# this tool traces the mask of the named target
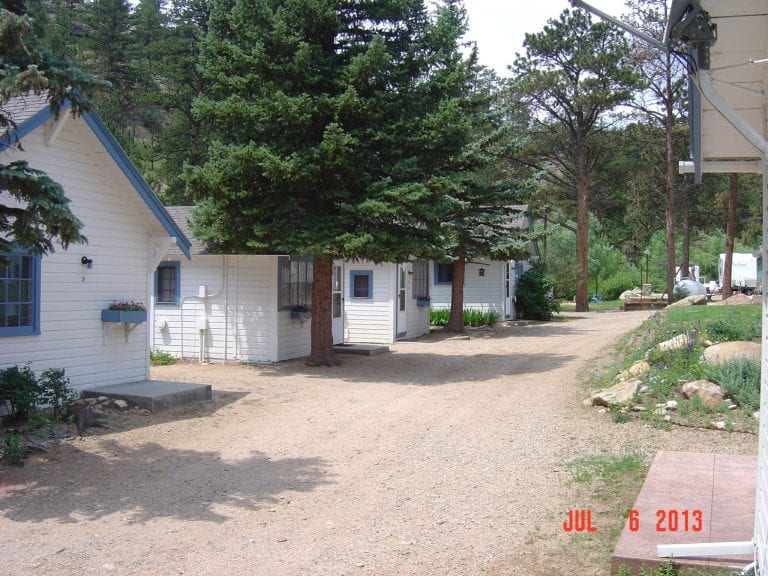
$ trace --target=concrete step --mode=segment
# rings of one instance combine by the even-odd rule
[[[336,353],[341,354],[359,355],[372,356],[389,352],[389,347],[385,345],[363,344],[341,344],[333,346]]]
[[[105,386],[82,391],[83,398],[104,396],[111,399],[123,399],[153,412],[157,412],[172,409],[185,405],[207,401],[212,398],[212,385],[177,382],[147,380],[131,383]]]

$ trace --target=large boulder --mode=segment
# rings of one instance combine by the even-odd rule
[[[680,307],[687,307],[697,305],[707,305],[707,300],[706,295],[692,295],[684,298],[667,306],[667,309],[671,308]]]
[[[711,364],[720,364],[738,358],[746,358],[759,362],[761,358],[761,344],[752,342],[736,341],[731,342],[726,342],[713,345],[705,349],[703,356],[704,361]]]
[[[682,394],[689,399],[698,396],[705,405],[712,407],[719,405],[723,400],[725,395],[722,389],[715,383],[705,380],[698,380],[684,384],[682,388]]]
[[[642,384],[641,380],[635,379],[634,379],[619,382],[608,388],[594,393],[591,397],[591,401],[592,405],[609,407],[626,405],[633,399]]]

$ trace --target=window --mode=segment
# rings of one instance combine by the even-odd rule
[[[278,287],[279,309],[288,310],[300,306],[311,309],[311,301],[313,277],[313,262],[311,256],[279,257],[279,283]]]
[[[413,262],[412,291],[412,299],[423,298],[429,298],[429,293],[428,262],[425,260],[417,260]]]
[[[156,304],[163,305],[178,305],[180,302],[180,262],[162,262],[158,267],[155,273],[155,290]]]
[[[350,289],[352,298],[361,299],[372,299],[372,279],[373,271],[350,271]]]
[[[435,263],[435,276],[434,280],[435,284],[451,284],[453,277],[453,263],[449,262],[445,263]]]
[[[23,253],[0,254],[0,336],[14,336],[40,334],[40,257],[28,255]]]

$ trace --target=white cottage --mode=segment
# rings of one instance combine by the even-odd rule
[[[102,321],[102,313],[112,302],[128,300],[149,303],[154,269],[171,245],[177,246],[181,254],[189,254],[189,242],[159,202],[96,114],[86,113],[75,119],[66,109],[55,119],[42,96],[27,96],[11,100],[6,105],[18,127],[0,141],[3,164],[25,159],[34,168],[42,170],[61,185],[71,202],[71,209],[84,225],[82,232],[89,239],[87,244],[71,245],[66,252],[58,246],[55,252],[41,258],[21,252],[6,255],[0,273],[0,367],[28,363],[35,372],[50,368],[64,368],[74,389],[81,389],[146,380],[149,374],[148,323]],[[23,149],[12,145],[17,141],[23,143]],[[0,201],[9,201],[0,191]]]
[[[280,255],[215,255],[204,245],[193,241],[191,261],[186,261],[179,250],[172,250],[158,266],[152,304],[153,316],[152,348],[183,358],[192,358],[207,361],[276,362],[310,355],[311,314],[300,311],[302,307],[310,308],[313,277],[311,257]],[[335,344],[352,343],[390,343],[399,338],[420,336],[429,332],[429,310],[418,306],[413,287],[414,264],[381,264],[335,261],[333,270],[332,293],[333,335]],[[182,230],[190,237],[189,222],[191,207],[168,207],[168,211]],[[425,289],[429,278],[423,278]]]
[[[528,246],[529,259],[525,260],[512,260],[504,261],[481,259],[466,263],[464,287],[464,308],[486,311],[496,311],[501,319],[510,320],[517,318],[515,304],[518,284],[521,277],[531,266],[532,261],[537,260],[540,256],[536,242],[532,241]],[[449,262],[433,262],[433,279],[431,287],[431,304],[433,309],[449,309],[451,305],[451,287],[453,275],[453,264]],[[533,226],[532,219],[527,211],[527,206],[520,206],[521,214],[509,227],[524,230],[532,230]]]
[[[417,260],[404,263],[388,263],[376,264],[364,261],[343,263],[345,274],[344,311],[344,343],[366,343],[389,344],[401,339],[410,339],[429,334],[429,266],[427,260]]]

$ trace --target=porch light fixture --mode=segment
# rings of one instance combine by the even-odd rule
[[[485,268],[481,267],[480,267],[478,271],[480,277],[484,277],[485,275]]]
[[[91,269],[93,265],[93,260],[87,257],[88,256],[83,256],[81,259],[81,264],[89,269]]]

